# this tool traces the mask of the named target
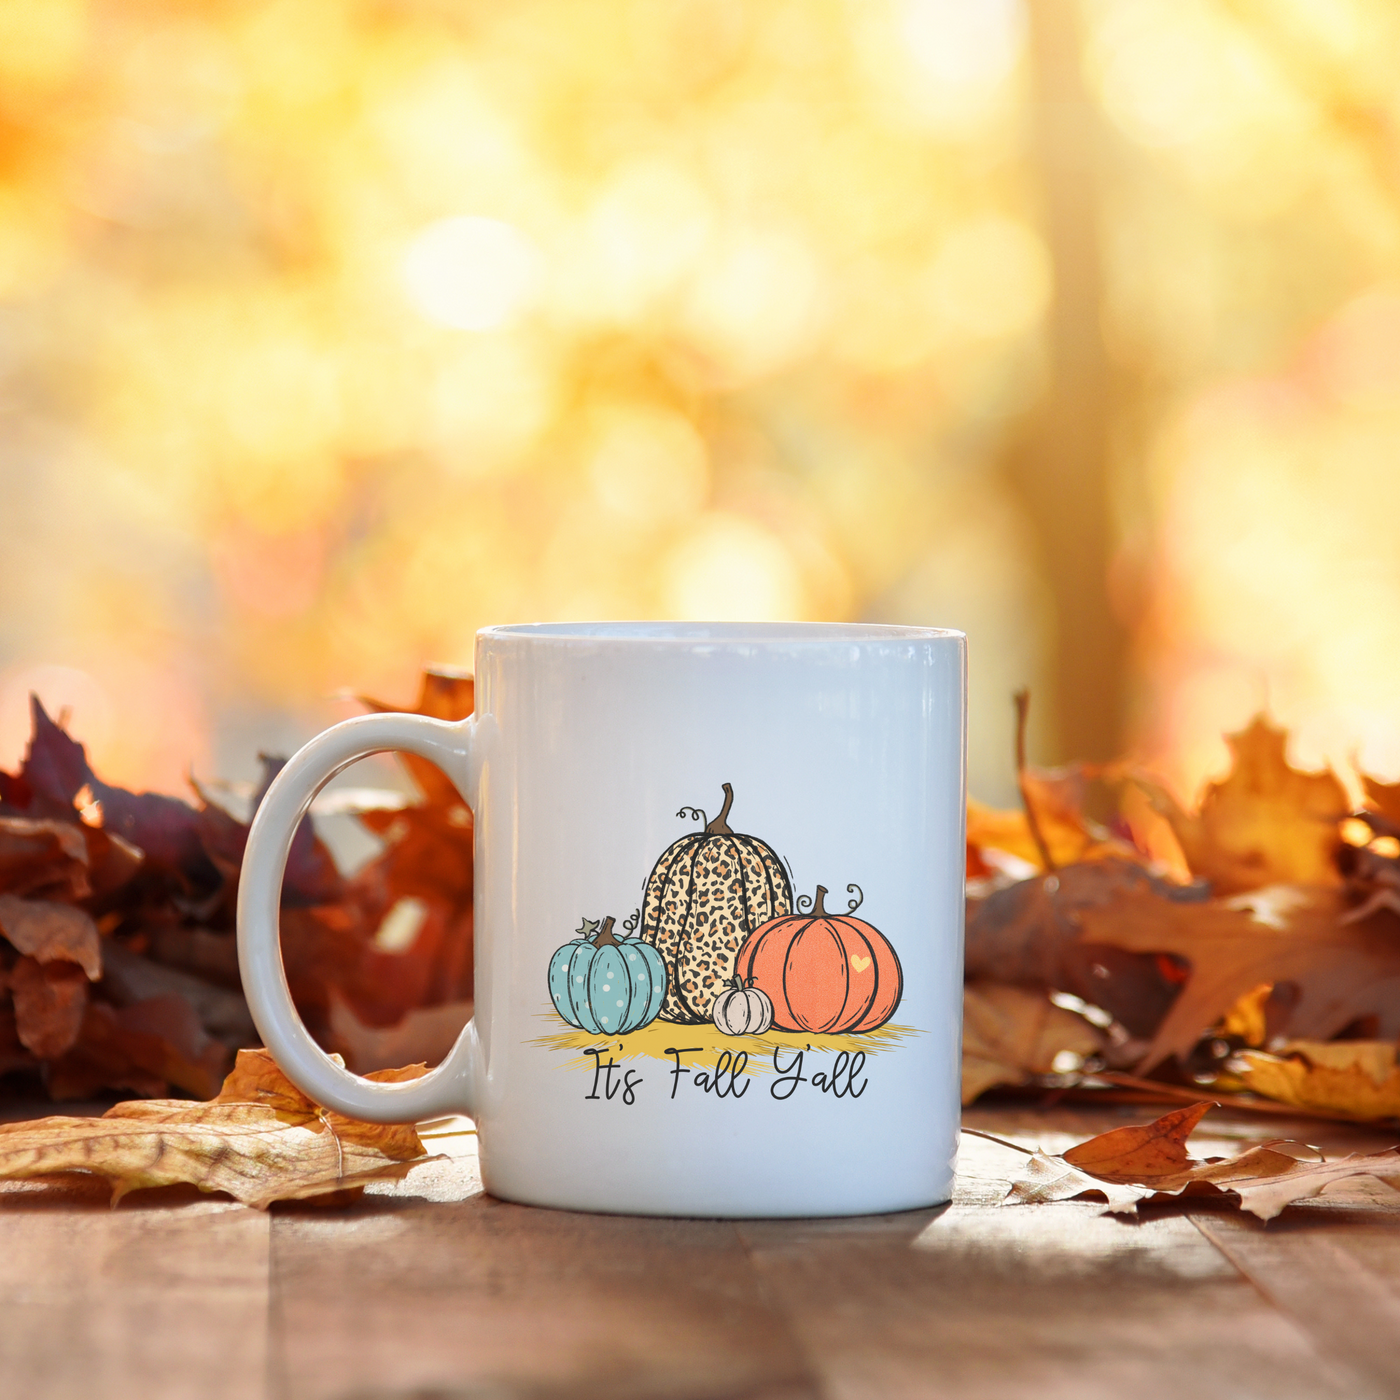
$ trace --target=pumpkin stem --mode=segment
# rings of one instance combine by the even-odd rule
[[[728,824],[726,819],[731,808],[733,799],[733,789],[731,784],[727,782],[722,785],[725,798],[721,811],[705,828],[705,835],[733,834],[732,829]]]
[[[619,946],[617,941],[612,932],[615,922],[614,916],[608,915],[605,920],[602,927],[596,936],[594,942],[595,949],[607,946]]]
[[[817,885],[813,906],[810,912],[813,918],[820,918],[828,916],[824,906],[824,898],[828,891],[824,886]]]

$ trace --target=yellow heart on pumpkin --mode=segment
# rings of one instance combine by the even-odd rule
[[[857,955],[852,955],[850,959],[851,966],[858,972],[862,972],[871,966],[871,959]]]

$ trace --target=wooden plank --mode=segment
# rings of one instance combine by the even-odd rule
[[[198,1199],[194,1192],[144,1201],[138,1197],[111,1211],[105,1184],[95,1182],[61,1189],[39,1184],[5,1184],[0,1196],[0,1393],[25,1400],[263,1400],[266,1393],[269,1223],[267,1215],[225,1201]]]
[[[1350,1191],[1331,1190],[1316,1203],[1293,1206],[1268,1224],[1249,1216],[1216,1211],[1193,1211],[1190,1216],[1196,1228],[1225,1254],[1271,1303],[1314,1339],[1317,1349],[1363,1378],[1369,1393],[1388,1396],[1400,1395],[1400,1197],[1378,1184],[1356,1182]]]
[[[1346,1370],[1322,1359],[1305,1334],[1274,1310],[1180,1216],[1129,1225],[1076,1205],[1005,1207],[955,1205],[936,1217],[910,1219],[906,1232],[816,1231],[796,1240],[790,1230],[745,1229],[769,1295],[788,1317],[831,1400],[888,1400],[917,1396],[1091,1400],[1135,1394],[1354,1400],[1364,1392]]]
[[[769,1296],[789,1320],[830,1400],[896,1400],[903,1396],[987,1400],[1091,1400],[1135,1394],[1354,1400],[1370,1392],[1353,1371],[1320,1352],[1309,1333],[1273,1308],[1183,1216],[1166,1214],[1137,1224],[1095,1214],[1095,1207],[1073,1203],[1030,1207],[1000,1205],[1015,1156],[992,1144],[965,1138],[957,1198],[948,1209],[862,1221],[752,1223],[740,1227]],[[1035,1137],[1058,1149],[1059,1121],[1041,1119]]]
[[[724,1222],[595,1216],[510,1205],[481,1194],[469,1160],[412,1174],[397,1191],[379,1193],[349,1213],[282,1210],[273,1217],[272,1241],[274,1390],[286,1400],[328,1400],[353,1394],[359,1400],[429,1393],[590,1400],[720,1400],[798,1400],[818,1394],[785,1324],[764,1300],[734,1225]]]
[[[731,1223],[590,1216],[512,1206],[481,1195],[472,1136],[433,1137],[431,1147],[455,1153],[342,1208],[274,1207],[271,1217],[180,1190],[136,1197],[111,1213],[103,1186],[0,1185],[0,1394],[47,1400],[181,1400],[190,1394],[232,1400],[375,1400],[436,1393],[532,1400],[721,1400],[841,1400],[912,1396],[1094,1400],[1127,1394],[1356,1400],[1400,1393],[1400,1372],[1388,1346],[1400,1329],[1400,1199],[1374,1183],[1352,1182],[1266,1226],[1227,1212],[1158,1215],[1139,1225],[1097,1216],[1091,1205],[1000,1206],[1018,1155],[989,1141],[965,1139],[955,1204],[943,1209],[856,1220]],[[1082,1108],[973,1111],[978,1127],[1054,1151],[1151,1110]],[[1232,1153],[1278,1128],[1221,1114],[1197,1150]],[[1352,1129],[1315,1124],[1329,1153],[1379,1146]]]

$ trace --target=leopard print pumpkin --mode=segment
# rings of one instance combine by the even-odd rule
[[[747,934],[771,919],[792,913],[792,891],[784,865],[772,849],[758,838],[734,832],[726,822],[733,800],[732,785],[724,783],[725,800],[720,814],[703,829],[680,838],[663,853],[645,882],[639,936],[658,950],[667,966],[667,986],[660,1019],[697,1025],[710,1022],[714,1003],[733,976],[736,955]]]

